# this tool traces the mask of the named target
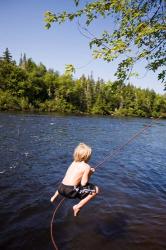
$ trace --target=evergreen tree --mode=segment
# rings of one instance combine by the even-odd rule
[[[20,58],[19,63],[20,68],[21,67],[23,63],[22,52]]]
[[[11,63],[12,61],[12,57],[11,53],[10,53],[8,48],[6,48],[6,49],[3,53],[3,57],[2,55],[3,60],[7,61],[5,62]]]

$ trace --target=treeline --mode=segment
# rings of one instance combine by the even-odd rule
[[[78,79],[74,79],[70,76],[65,74],[61,75],[56,71],[46,68],[41,62],[38,66],[31,58],[27,58],[25,54],[21,56],[19,64],[17,65],[8,49],[6,49],[0,58],[0,111],[9,110],[32,111],[62,112],[67,113],[94,114],[128,116],[152,117],[157,117],[159,116],[166,117],[166,96],[157,94],[151,90],[137,88],[130,84],[126,85],[121,82],[105,82],[100,79],[95,81],[92,76],[88,77],[82,76]]]

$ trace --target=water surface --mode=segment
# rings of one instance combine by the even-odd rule
[[[60,181],[72,159],[72,154],[75,147],[79,142],[85,142],[93,148],[93,154],[90,162],[93,167],[119,145],[124,143],[147,124],[153,121],[149,119],[97,117],[64,116],[56,115],[15,114],[0,113],[0,188],[1,192],[0,199],[0,249],[5,250],[30,250],[49,250],[53,249],[50,237],[50,223],[54,207],[49,201],[51,196],[54,192],[58,181]],[[150,128],[128,146],[114,158],[98,169],[92,179],[100,189],[100,194],[82,210],[79,217],[73,218],[72,207],[76,201],[72,200],[66,200],[56,214],[54,229],[54,235],[60,250],[122,250],[166,250],[166,244],[166,149],[166,120],[159,120]]]

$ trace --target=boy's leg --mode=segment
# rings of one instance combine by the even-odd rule
[[[51,198],[51,202],[54,202],[56,198],[59,194],[58,189],[53,196]]]
[[[85,205],[98,194],[99,190],[100,189],[96,186],[95,185],[96,191],[97,192],[93,192],[93,193],[88,195],[86,198],[82,199],[79,203],[74,206],[73,207],[74,212],[74,216],[78,216],[77,215],[81,208]]]

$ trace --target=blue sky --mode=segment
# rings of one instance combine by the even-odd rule
[[[72,64],[77,68],[75,77],[78,77],[83,74],[88,75],[92,73],[95,79],[102,78],[105,80],[115,80],[114,74],[117,64],[116,62],[108,63],[104,62],[101,60],[93,60],[91,54],[88,43],[89,42],[79,31],[77,23],[67,23],[63,25],[53,25],[50,30],[44,30],[44,13],[48,10],[56,12],[59,12],[65,9],[67,10],[71,10],[75,8],[72,0],[0,0],[0,32],[1,36],[0,43],[0,56],[7,46],[8,47],[16,61],[19,61],[21,53],[26,53],[27,57],[31,57],[36,63],[42,62],[48,68],[52,68],[62,73],[64,72],[65,64]],[[137,64],[135,70],[139,71],[139,79],[133,78],[130,81],[136,86],[153,89],[159,93],[164,93],[163,91],[164,85],[157,80],[157,76],[151,72],[146,73],[145,67],[145,63],[143,62]],[[95,34],[99,34],[104,29],[110,28],[112,23],[111,20],[102,20],[100,19],[95,22],[90,29]]]

